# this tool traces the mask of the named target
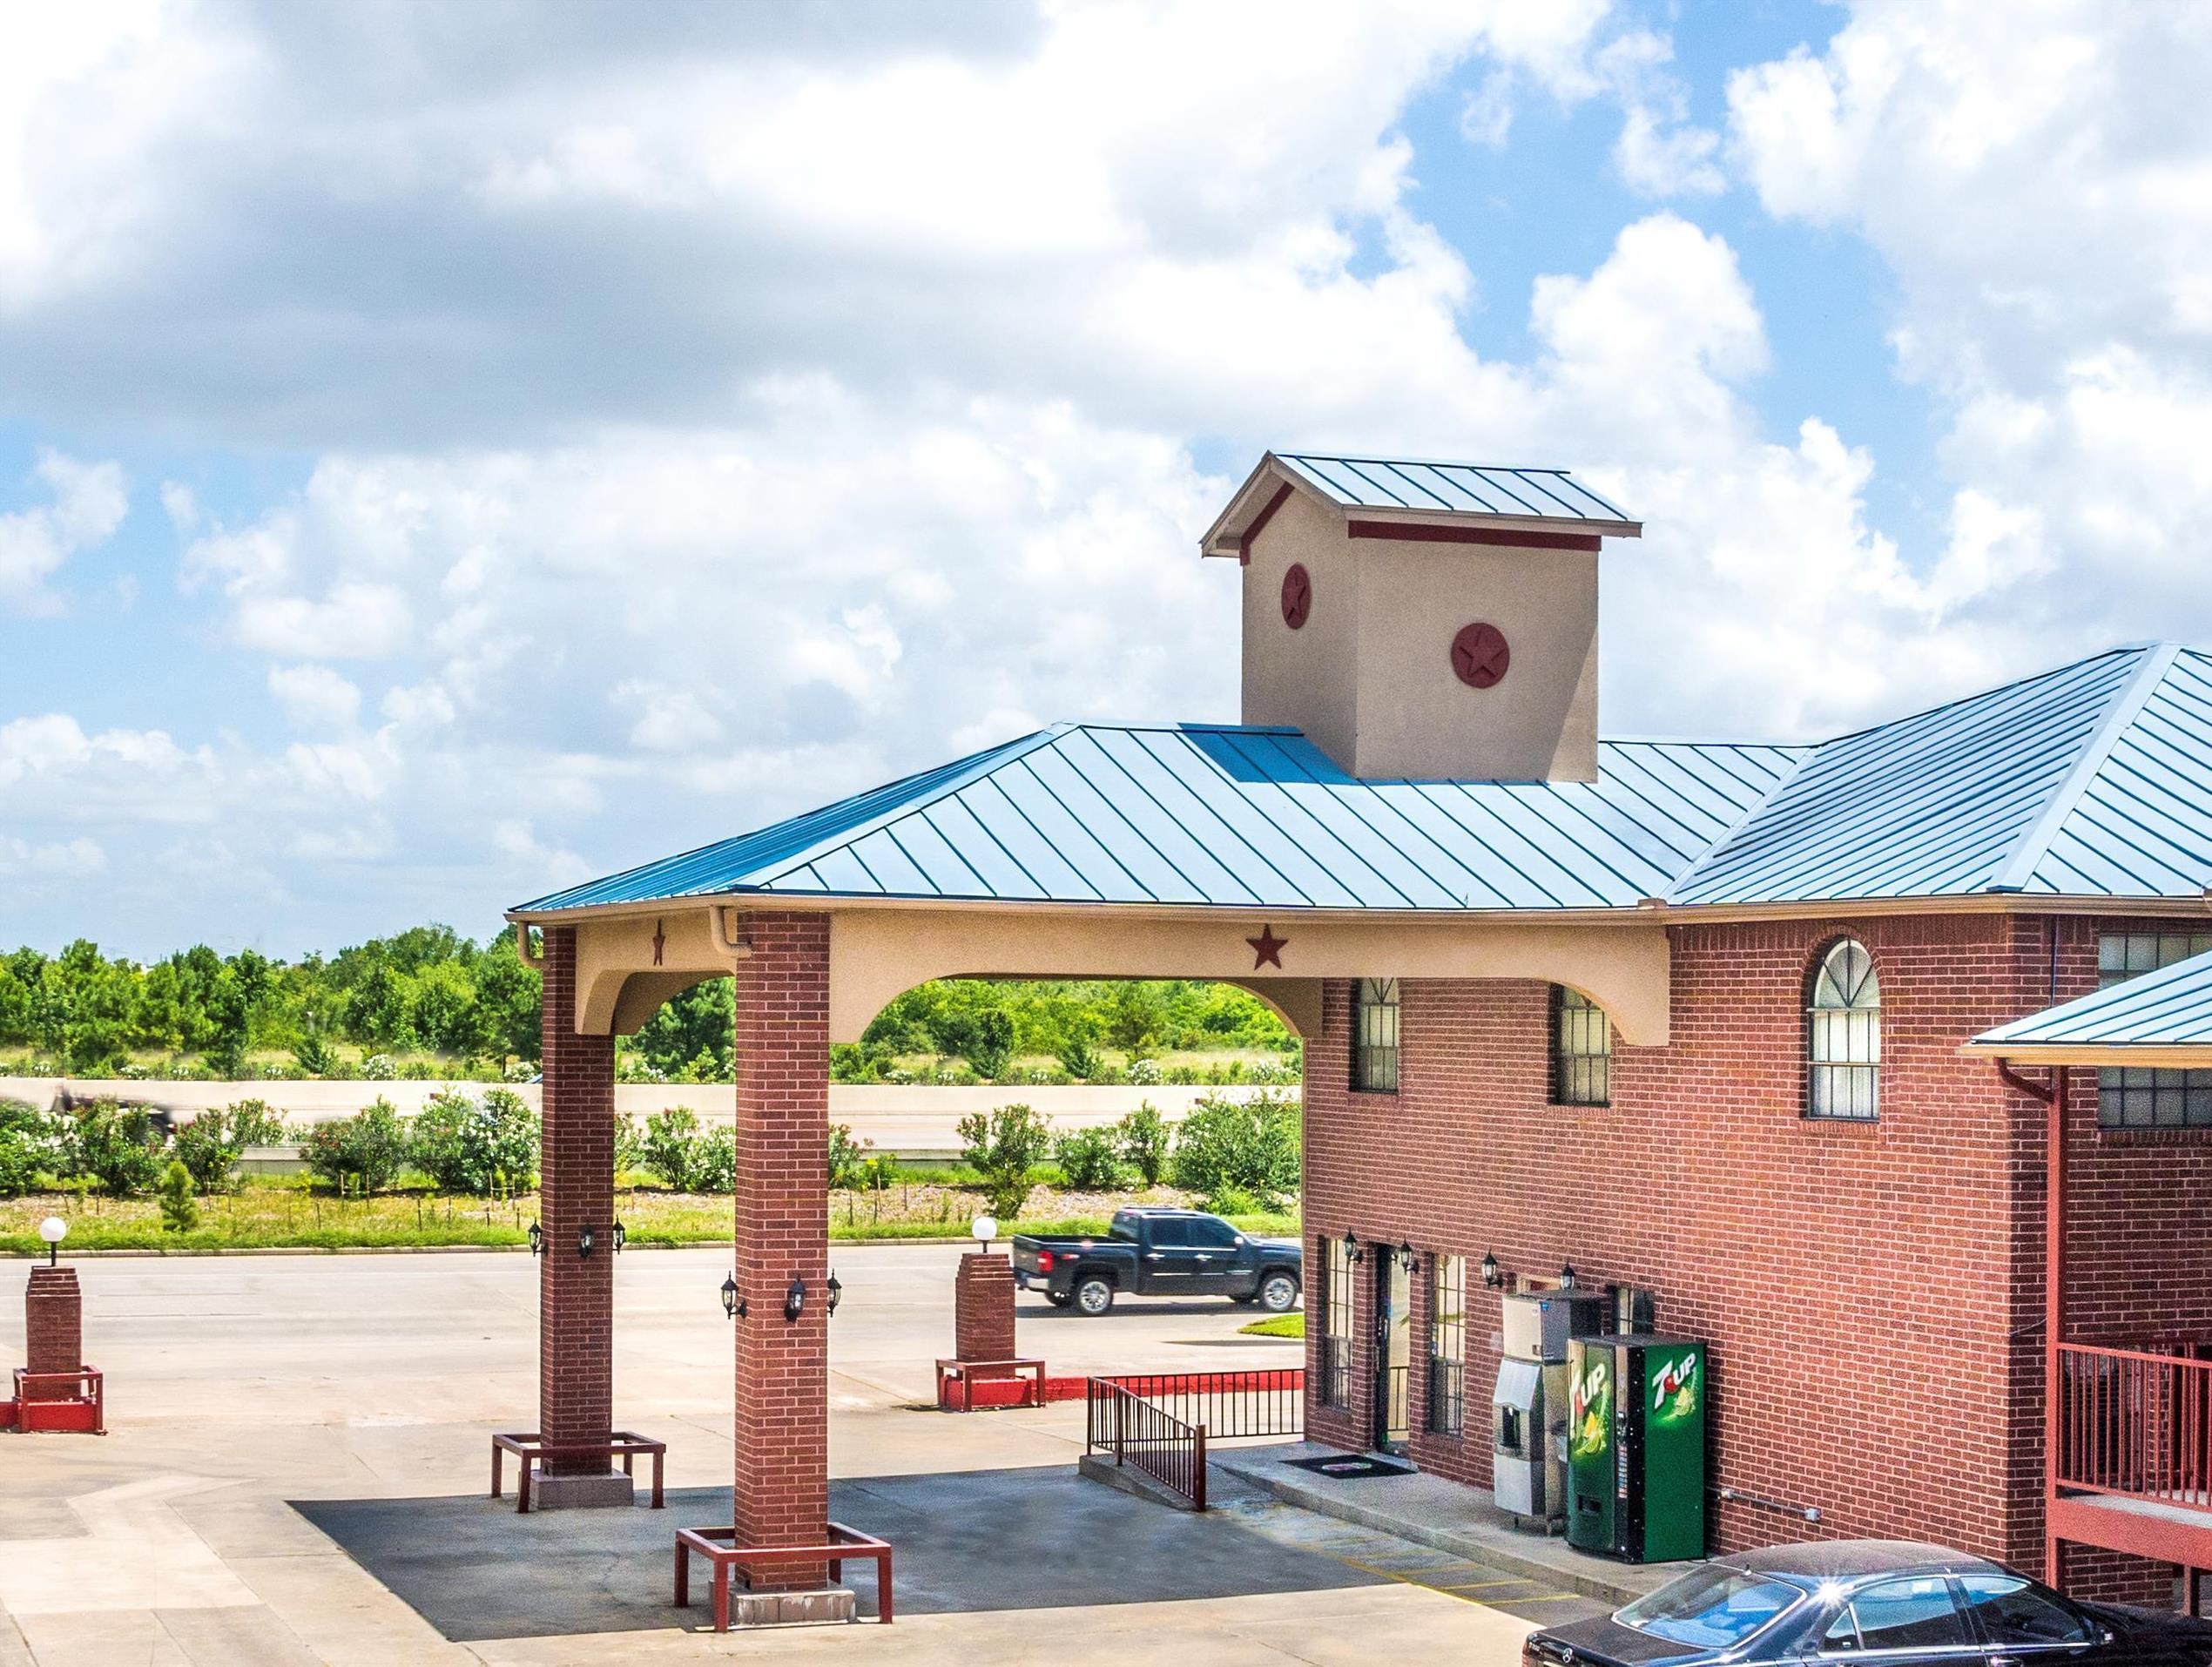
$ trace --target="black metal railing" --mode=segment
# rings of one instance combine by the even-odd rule
[[[1206,1509],[1206,1428],[1188,1424],[1116,1382],[1093,1378],[1087,1384],[1087,1453],[1109,1453],[1116,1465],[1135,1468],[1189,1502],[1196,1511]]]
[[[1286,1369],[1145,1374],[1089,1379],[1086,1387],[1087,1452],[1110,1454],[1116,1464],[1137,1469],[1187,1500],[1199,1511],[1205,1510],[1205,1456],[1208,1440],[1232,1440],[1302,1434],[1304,1370]]]
[[[1396,1446],[1410,1440],[1409,1366],[1399,1364],[1386,1367],[1385,1438],[1386,1445]]]
[[[1322,1380],[1319,1386],[1321,1404],[1336,1408],[1348,1408],[1351,1403],[1352,1365],[1352,1349],[1349,1337],[1325,1335],[1319,1341],[1318,1363]]]
[[[1463,1362],[1432,1357],[1429,1367],[1426,1403],[1427,1427],[1432,1433],[1448,1435],[1462,1434],[1465,1422],[1465,1367]]]

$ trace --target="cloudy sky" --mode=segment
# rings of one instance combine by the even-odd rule
[[[1603,703],[1609,733],[1817,736],[2128,639],[2212,637],[2212,8],[2073,0],[1103,0],[656,3],[78,0],[17,11],[0,64],[0,940],[155,953],[195,939],[290,955],[435,917],[480,935],[520,898],[745,827],[1056,719],[1234,718],[1234,570],[1197,559],[1197,535],[1264,446],[1336,448],[1574,467],[1648,523],[1607,557]]]

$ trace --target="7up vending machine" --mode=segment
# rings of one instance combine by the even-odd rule
[[[1580,1337],[1569,1341],[1568,1539],[1576,1548],[1642,1563],[1706,1556],[1706,1484],[1707,1348],[1699,1341],[1639,1334]]]

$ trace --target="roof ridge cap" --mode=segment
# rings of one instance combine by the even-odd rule
[[[2023,891],[2061,826],[2108,759],[2120,737],[2128,729],[2177,659],[2184,645],[2173,641],[2139,647],[2142,660],[2112,697],[2103,717],[2087,739],[2067,773],[2047,800],[2041,812],[2018,837],[2006,858],[1982,890],[1992,893]]]

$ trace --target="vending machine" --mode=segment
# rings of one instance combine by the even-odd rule
[[[1702,1341],[1637,1333],[1575,1338],[1568,1349],[1568,1539],[1575,1547],[1638,1563],[1706,1556],[1708,1350]]]
[[[1552,1291],[1505,1295],[1501,1304],[1501,1357],[1493,1397],[1494,1495],[1499,1506],[1514,1515],[1518,1524],[1559,1532],[1567,1515],[1566,1465],[1568,1340],[1578,1332],[1601,1333],[1606,1328],[1608,1298],[1596,1292]]]

